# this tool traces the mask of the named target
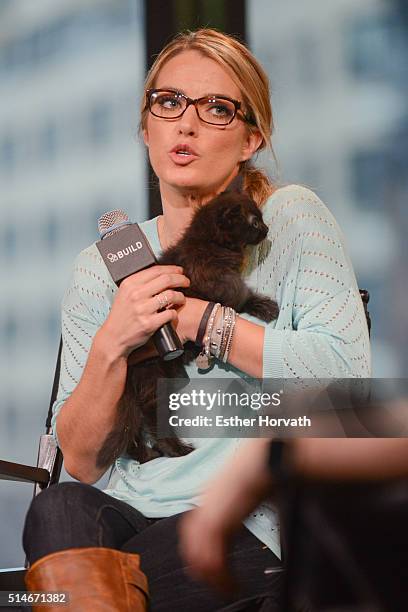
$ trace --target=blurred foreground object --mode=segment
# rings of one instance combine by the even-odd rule
[[[285,575],[282,612],[305,610],[328,612],[328,610],[362,612],[398,611],[408,609],[408,541],[406,523],[408,508],[408,440],[404,438],[392,439],[323,439],[303,438],[288,442],[274,441],[275,448],[281,447],[278,452],[271,453],[271,440],[252,440],[244,444],[215,480],[211,482],[203,498],[203,505],[185,516],[181,526],[181,542],[182,552],[194,577],[206,581],[216,588],[226,590],[234,585],[226,564],[226,553],[243,519],[263,500],[273,494],[281,516],[283,565]],[[276,464],[272,472],[269,465],[272,456]]]
[[[396,612],[408,609],[408,542],[406,520],[408,509],[408,439],[316,440],[299,440],[299,450],[303,444],[306,475],[292,473],[279,488],[279,505],[282,527],[282,539],[285,558],[285,586],[283,611],[306,610],[321,612],[328,610],[362,612]]]

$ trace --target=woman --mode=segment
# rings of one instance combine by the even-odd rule
[[[277,300],[280,306],[279,319],[267,325],[245,314],[235,320],[227,364],[217,360],[207,374],[198,373],[194,363],[187,367],[190,377],[208,376],[228,378],[366,376],[370,374],[368,334],[363,307],[350,261],[344,247],[341,231],[325,205],[308,189],[294,185],[279,188],[249,163],[253,155],[269,143],[273,125],[267,76],[247,48],[233,38],[210,29],[179,35],[160,53],[146,79],[141,118],[142,135],[159,182],[164,214],[141,225],[156,254],[178,240],[197,206],[201,206],[225,189],[238,174],[242,174],[244,188],[262,208],[264,219],[270,228],[267,240],[250,251],[244,277],[251,286]],[[161,457],[140,465],[124,455],[116,461],[105,493],[88,485],[95,483],[109,466],[101,469],[96,466],[96,457],[114,422],[117,405],[123,391],[129,355],[138,360],[151,353],[150,335],[168,320],[173,322],[182,341],[194,340],[208,302],[184,297],[181,290],[190,283],[179,268],[158,266],[127,278],[117,291],[94,245],[79,254],[63,305],[64,356],[59,395],[54,408],[53,428],[64,455],[66,470],[81,483],[62,483],[43,492],[34,500],[27,516],[23,545],[31,564],[30,575],[38,589],[49,558],[64,567],[63,550],[78,555],[78,547],[87,547],[91,566],[100,546],[112,554],[99,564],[102,583],[118,551],[140,554],[142,569],[148,577],[152,610],[220,610],[226,601],[185,576],[177,550],[177,525],[180,514],[197,506],[204,483],[239,445],[239,440],[213,439],[195,440],[195,450],[185,457],[171,458]],[[238,597],[252,596],[279,585],[264,573],[266,567],[279,566],[279,536],[274,509],[267,505],[251,515],[237,537],[230,559],[244,586]],[[42,518],[52,507],[52,517],[45,527]],[[164,301],[170,306],[158,313]]]

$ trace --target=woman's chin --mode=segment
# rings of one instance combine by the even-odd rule
[[[168,176],[166,181],[173,189],[177,189],[183,191],[191,191],[200,190],[208,188],[208,175],[206,178],[202,173],[192,172],[181,172],[179,173],[172,173],[171,176]]]
[[[222,176],[217,177],[214,172],[214,169],[209,169],[205,171],[201,168],[194,168],[192,164],[191,166],[180,167],[164,173],[159,177],[162,185],[167,184],[171,189],[186,193],[196,192],[205,193],[217,191],[217,186],[222,186],[225,182],[226,178]]]

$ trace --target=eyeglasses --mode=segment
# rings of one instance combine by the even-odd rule
[[[247,116],[241,111],[241,114],[236,115],[241,108],[241,102],[227,97],[215,95],[204,96],[197,99],[192,99],[177,91],[157,89],[149,89],[146,91],[147,101],[146,105],[154,116],[165,119],[176,119],[182,116],[190,104],[194,105],[198,116],[203,122],[214,125],[224,126],[230,124],[236,116],[251,124],[255,123],[251,118]]]

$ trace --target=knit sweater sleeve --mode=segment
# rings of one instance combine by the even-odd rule
[[[272,197],[265,207],[264,217],[270,228],[268,237],[259,250],[258,290],[275,298],[280,306],[280,313],[277,320],[266,326],[263,353],[263,377],[293,378],[369,377],[371,373],[371,359],[367,324],[363,305],[350,259],[347,253],[344,237],[333,216],[323,202],[311,190],[294,184],[280,190],[280,197]]]
[[[56,422],[59,411],[64,403],[71,394],[80,380],[85,366],[94,336],[108,315],[116,288],[94,244],[80,253],[75,260],[69,284],[62,301],[61,322],[63,344],[59,385],[57,398],[53,406],[53,414],[51,424],[57,444]]]

